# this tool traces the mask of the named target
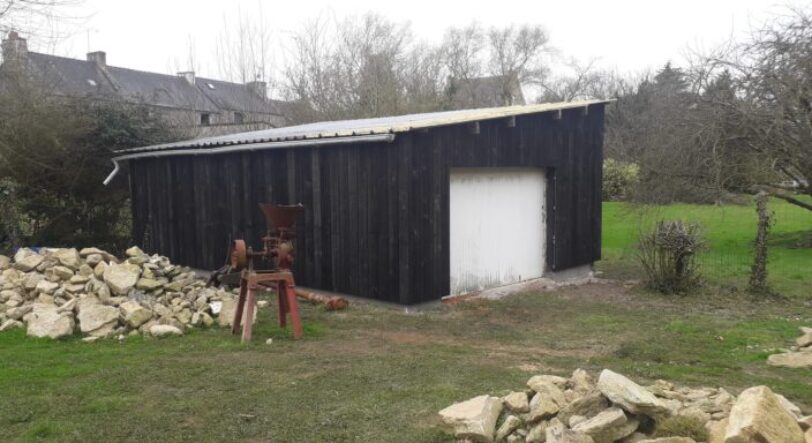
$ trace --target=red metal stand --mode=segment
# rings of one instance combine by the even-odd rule
[[[232,333],[237,335],[242,325],[242,342],[252,341],[252,322],[256,305],[256,290],[260,287],[276,290],[278,305],[278,320],[280,328],[285,328],[287,324],[287,315],[290,313],[294,338],[299,339],[302,335],[302,327],[292,273],[288,271],[257,271],[246,269],[241,272],[240,287],[240,293],[232,325]],[[243,326],[242,319],[246,320]]]

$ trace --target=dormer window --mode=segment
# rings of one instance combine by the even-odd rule
[[[200,116],[200,125],[203,126],[210,126],[211,122],[211,114],[209,113],[201,113]]]

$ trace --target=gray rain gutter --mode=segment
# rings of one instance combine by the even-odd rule
[[[120,170],[119,162],[144,158],[153,158],[183,155],[212,155],[246,151],[253,151],[269,149],[290,148],[305,146],[317,146],[337,144],[383,142],[392,143],[395,139],[395,134],[388,133],[386,134],[379,134],[311,139],[244,144],[223,146],[214,148],[202,148],[148,151],[122,155],[112,158],[114,168],[103,182],[105,186],[110,183]]]

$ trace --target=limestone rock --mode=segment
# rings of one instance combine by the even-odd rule
[[[526,437],[525,440],[526,443],[544,443],[546,439],[546,430],[549,426],[549,421],[541,421],[530,428]]]
[[[24,272],[29,272],[37,268],[43,261],[44,257],[38,254],[34,253],[29,255],[25,255],[21,260],[15,260],[14,268]]]
[[[637,428],[640,423],[635,419],[628,419],[623,410],[617,407],[611,407],[593,417],[574,426],[573,431],[579,432],[590,436],[597,443],[611,443],[632,434]]]
[[[768,365],[792,368],[799,368],[812,367],[812,352],[788,352],[786,353],[774,354],[769,356],[767,361]]]
[[[728,425],[725,434],[725,443],[749,443],[753,442],[770,443],[804,443],[804,437],[803,432],[793,416],[783,408],[779,400],[767,386],[756,386],[745,390],[739,396],[730,413]]]
[[[43,279],[37,283],[35,289],[38,293],[45,294],[51,294],[55,292],[59,288],[59,284],[57,283],[46,280]]]
[[[566,399],[562,390],[554,384],[550,382],[538,383],[534,384],[536,393],[533,397],[529,405],[530,409],[528,420],[532,422],[555,415],[566,403]]]
[[[128,301],[118,306],[125,321],[131,328],[137,328],[151,319],[153,315],[152,311],[142,306],[138,303],[134,301]]]
[[[64,280],[68,280],[74,276],[74,272],[69,268],[65,266],[53,266],[45,271],[46,278],[52,279],[53,281]]]
[[[26,315],[27,323],[27,335],[35,337],[48,337],[54,339],[72,335],[74,331],[74,321],[72,316],[59,314],[55,305],[46,305],[34,304],[32,312]]]
[[[576,431],[568,429],[559,422],[555,422],[549,426],[546,431],[545,442],[548,443],[596,443],[591,436]]]
[[[78,252],[75,248],[71,248],[67,249],[57,249],[52,251],[51,254],[52,257],[59,261],[60,264],[73,270],[77,270],[81,264],[81,260],[80,256]]]
[[[635,432],[630,435],[620,440],[619,439],[619,443],[640,443],[641,441],[648,440],[649,436],[640,432]]]
[[[697,443],[692,438],[686,437],[675,437],[664,437],[653,439],[640,440],[639,443]]]
[[[452,427],[457,438],[465,439],[466,438],[476,442],[493,442],[496,423],[502,409],[502,402],[499,398],[486,395],[482,395],[450,406],[440,411],[439,414],[444,423]]]
[[[86,334],[94,336],[106,336],[110,334],[117,324],[119,317],[119,310],[111,306],[107,306],[100,304],[93,303],[80,305],[79,311],[77,317],[81,331]]]
[[[508,435],[521,426],[522,422],[519,418],[513,415],[508,415],[505,419],[502,424],[498,429],[496,433],[495,440],[500,441],[504,440]]]
[[[137,246],[132,246],[125,251],[125,254],[129,257],[134,257],[141,256],[145,254],[143,250],[142,250]]]
[[[2,255],[0,255],[0,270],[4,270],[9,268],[11,263],[11,261],[9,257]]]
[[[104,280],[113,292],[118,295],[126,295],[135,285],[140,275],[141,269],[136,265],[125,263],[121,264],[113,264],[106,267],[103,274]]]
[[[225,327],[231,327],[233,323],[234,315],[236,309],[237,301],[238,300],[231,298],[223,300],[219,311],[218,320],[220,326]],[[254,324],[256,320],[257,311],[255,308],[253,318]],[[245,317],[243,317],[243,322],[245,321]]]
[[[797,346],[802,347],[812,346],[812,330],[810,330],[805,332],[802,336],[797,338],[796,341]]]
[[[163,286],[161,282],[155,279],[149,278],[140,278],[137,282],[135,287],[140,290],[149,292],[157,289]]]
[[[0,325],[0,332],[2,332],[13,329],[20,328],[24,327],[24,325],[21,321],[13,319],[8,319]]]
[[[177,327],[170,325],[165,325],[157,324],[152,326],[148,329],[151,336],[158,337],[164,337],[172,335],[179,336],[184,335],[181,329]]]
[[[551,375],[538,375],[530,378],[527,383],[527,386],[531,389],[538,392],[535,386],[540,386],[544,385],[551,384],[563,389],[563,387],[567,384],[568,380],[562,377]]]
[[[649,391],[625,377],[605,368],[600,374],[597,386],[601,393],[612,402],[633,414],[643,414],[654,417],[670,416],[672,412],[656,397]]]
[[[588,419],[607,409],[610,405],[608,400],[600,392],[594,391],[568,404],[560,411],[558,416],[563,422],[568,423],[571,417],[577,415],[583,416]]]
[[[509,410],[515,412],[526,412],[530,411],[528,397],[526,392],[512,392],[503,398],[503,402],[505,407]]]
[[[580,394],[584,394],[594,389],[594,381],[587,371],[579,368],[574,371],[569,380],[569,384],[575,392]]]
[[[802,415],[803,415],[801,409],[796,405],[788,400],[787,398],[780,394],[774,394],[783,408],[791,415],[797,420],[801,419]]]

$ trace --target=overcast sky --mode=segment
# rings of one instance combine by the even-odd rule
[[[186,68],[190,42],[194,48],[199,74],[217,77],[214,46],[225,20],[234,20],[240,13],[255,16],[261,12],[280,43],[304,22],[320,15],[332,14],[340,17],[374,11],[394,20],[410,22],[415,35],[429,41],[439,41],[447,26],[461,26],[475,20],[487,26],[529,23],[540,23],[549,31],[551,44],[563,54],[583,59],[597,58],[603,66],[631,72],[659,66],[670,60],[679,62],[687,47],[715,45],[732,35],[741,35],[753,26],[781,12],[783,3],[767,0],[684,0],[680,1],[586,0],[538,0],[518,1],[504,0],[430,1],[414,0],[391,2],[380,0],[321,1],[317,0],[275,1],[237,0],[87,0],[77,15],[86,16],[79,31],[55,49],[61,55],[83,58],[88,49],[107,51],[108,64],[145,70],[172,73],[179,68]],[[284,51],[280,49],[275,56],[277,65],[282,64]]]

